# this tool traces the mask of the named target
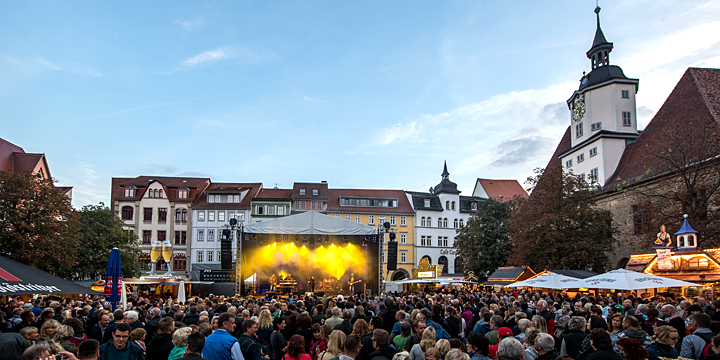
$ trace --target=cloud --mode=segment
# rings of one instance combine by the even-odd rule
[[[189,20],[176,20],[176,23],[180,25],[187,30],[195,30],[201,27],[203,27],[202,26],[204,22],[204,18],[197,18],[199,19]]]
[[[549,145],[553,145],[553,141],[558,140],[549,137],[530,136],[520,138],[502,141],[497,147],[497,153],[501,156],[490,164],[491,167],[511,167],[527,163],[535,157],[531,156],[546,149]]]
[[[218,49],[205,51],[193,57],[189,58],[185,60],[181,63],[180,67],[187,68],[196,66],[204,64],[226,58],[230,57],[230,47],[224,47]]]
[[[159,72],[159,74],[170,74],[182,70],[186,70],[215,63],[227,59],[233,59],[240,64],[255,65],[278,57],[274,52],[261,49],[253,49],[241,46],[226,46],[211,50],[207,50],[184,60],[174,70],[166,72]]]
[[[415,121],[405,124],[399,123],[383,130],[379,137],[378,141],[380,145],[391,145],[407,141],[411,141],[414,139],[418,139],[422,135],[424,128],[423,124],[422,124],[417,121]]]

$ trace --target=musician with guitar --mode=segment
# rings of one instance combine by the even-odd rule
[[[354,273],[351,273],[348,282],[348,294],[351,295],[357,293],[356,284],[357,284],[363,281],[361,280],[355,280],[355,278]]]

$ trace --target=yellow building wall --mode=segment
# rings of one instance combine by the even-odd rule
[[[407,271],[407,277],[411,278],[414,265],[414,229],[413,227],[415,223],[413,215],[404,215],[377,213],[373,214],[342,213],[336,212],[328,211],[328,216],[335,216],[339,214],[339,218],[346,219],[346,215],[350,216],[348,220],[355,222],[356,216],[360,215],[360,223],[377,228],[379,224],[379,217],[385,217],[385,221],[390,222],[390,217],[395,215],[396,219],[395,225],[391,225],[391,229],[396,230],[396,240],[398,243],[398,252],[397,256],[398,262],[398,271],[401,269]],[[382,276],[385,281],[390,281],[395,271],[388,272],[386,262],[384,262]],[[387,241],[389,241],[389,235],[385,234],[385,245],[383,245],[383,253],[387,254]],[[406,263],[401,263],[401,252],[406,250]],[[401,244],[401,235],[406,234],[406,240],[405,244]],[[406,217],[405,225],[400,225],[402,216]],[[374,216],[374,220],[372,224],[368,221],[370,216]]]

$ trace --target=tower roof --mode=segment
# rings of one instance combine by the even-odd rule
[[[442,179],[440,183],[434,187],[433,192],[435,194],[443,193],[460,194],[460,192],[457,188],[457,184],[449,180],[449,173],[447,169],[446,161],[444,165],[444,170],[442,175]]]
[[[697,234],[697,230],[696,232],[690,225],[687,219],[687,215],[684,215],[685,219],[683,224],[680,230],[673,235],[691,234],[692,233]]]
[[[612,47],[612,43],[608,42],[605,37],[600,25],[600,21],[599,14],[601,9],[599,6],[595,8],[595,12],[597,17],[597,26],[596,31],[591,49],[592,49],[599,46],[608,44]]]

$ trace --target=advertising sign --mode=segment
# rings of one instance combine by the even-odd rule
[[[673,270],[673,266],[671,258],[671,249],[665,248],[666,249],[658,248],[656,249],[658,270]]]

